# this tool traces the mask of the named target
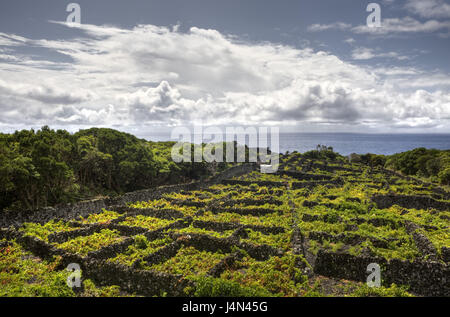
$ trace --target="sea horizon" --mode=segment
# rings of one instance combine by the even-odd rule
[[[450,149],[450,134],[440,133],[366,133],[344,132],[279,132],[279,152],[282,153],[296,151],[302,153],[315,149],[317,145],[324,145],[333,147],[333,150],[343,155],[348,155],[352,153],[363,154],[370,153],[377,154],[390,155],[422,147],[429,149],[447,150]],[[142,138],[150,141],[179,141],[171,138],[170,132],[158,132],[148,134]],[[248,137],[245,142],[248,144]]]

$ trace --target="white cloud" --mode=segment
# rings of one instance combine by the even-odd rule
[[[341,22],[334,22],[336,23],[328,24],[315,24],[311,25],[308,27],[308,31],[314,32],[321,31],[330,30],[328,29],[346,30],[350,29],[352,25],[347,23]]]
[[[419,73],[422,77],[422,72],[414,68],[408,67],[391,67],[387,68],[383,67],[378,67],[372,70],[374,71],[374,72],[381,75],[390,76],[394,76],[415,75],[419,75]]]
[[[348,38],[345,40],[343,41],[351,45],[352,44],[356,42],[357,41],[353,38]]]
[[[64,90],[56,85],[51,86],[49,85],[40,85],[36,83],[32,85],[18,82],[10,82],[0,79],[0,90],[7,94],[38,101],[47,104],[70,104],[81,103],[88,100],[91,96],[91,94],[88,90],[83,93]]]
[[[405,60],[409,59],[409,57],[402,55],[401,55],[396,52],[378,52],[377,50],[370,48],[363,47],[359,47],[352,50],[352,58],[356,60],[367,60],[375,58],[391,58],[401,60]]]
[[[355,48],[352,52],[352,58],[358,60],[364,60],[371,59],[375,57],[375,54],[373,53],[373,49],[365,48],[359,47],[361,48]]]
[[[407,0],[405,6],[406,9],[413,13],[425,18],[450,18],[450,5],[443,0]]]
[[[364,24],[355,26],[346,23],[340,22],[329,24],[313,24],[308,27],[308,31],[313,32],[332,30],[350,31],[356,34],[390,35],[404,34],[421,33],[450,32],[450,21],[446,21],[430,20],[422,22],[411,17],[406,16],[402,18],[383,18],[381,22],[381,27],[370,27]]]
[[[248,43],[236,37],[227,36],[216,31],[192,27],[186,34],[177,30],[149,25],[140,25],[132,29],[86,25],[80,25],[81,35],[73,41],[55,40],[33,40],[21,38],[20,45],[32,45],[58,52],[72,59],[72,63],[21,57],[17,60],[0,60],[0,126],[55,124],[67,125],[130,126],[144,126],[188,124],[200,120],[207,124],[299,125],[313,122],[340,125],[360,125],[362,130],[368,126],[381,128],[385,126],[418,126],[418,122],[431,126],[442,126],[450,116],[449,75],[435,74],[439,90],[427,91],[429,82],[420,85],[421,73],[402,73],[402,69],[396,74],[381,73],[367,67],[353,65],[329,53],[269,43]],[[383,56],[400,59],[401,55],[373,50],[366,53],[366,57]],[[418,85],[409,85],[409,90],[401,90],[392,77]],[[12,51],[18,44],[14,41],[6,47]],[[4,38],[20,38],[5,34]],[[9,50],[7,55],[18,56]]]
[[[430,33],[440,31],[450,30],[450,21],[444,21],[430,20],[422,22],[410,17],[405,17],[403,18],[390,18],[382,19],[381,27],[369,27],[366,25],[361,25],[351,28],[352,32],[359,34],[366,34],[385,35],[403,33]]]
[[[16,46],[24,44],[26,41],[26,39],[22,37],[15,35],[8,34],[0,32],[0,46],[4,45],[7,46]]]

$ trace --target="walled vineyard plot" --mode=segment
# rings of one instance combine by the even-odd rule
[[[357,164],[311,160],[296,155],[282,156],[278,172],[274,174],[260,174],[256,166],[239,169],[204,185],[177,186],[148,192],[128,193],[124,198],[107,201],[105,208],[70,212],[50,220],[18,223],[14,221],[0,230],[1,276],[0,290],[9,283],[25,284],[23,295],[44,294],[38,286],[58,277],[63,295],[86,295],[86,291],[97,296],[137,295],[142,296],[187,296],[203,294],[200,286],[206,282],[227,283],[246,296],[350,295],[364,288],[369,263],[378,263],[381,267],[382,285],[389,290],[392,283],[403,286],[413,295],[449,296],[450,220],[450,203],[446,190],[431,184],[426,184],[382,169],[376,170]],[[74,293],[63,286],[67,273],[65,269],[72,262],[81,266],[84,289]],[[17,267],[30,267],[26,281],[13,277],[19,274]]]

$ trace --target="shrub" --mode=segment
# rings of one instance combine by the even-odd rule
[[[362,297],[411,297],[412,295],[407,292],[407,287],[403,286],[398,286],[395,284],[391,284],[391,286],[387,288],[385,287],[370,287],[365,284],[352,293],[353,296]]]
[[[142,235],[138,235],[134,237],[134,243],[136,247],[136,248],[141,249],[146,249],[148,247],[149,243],[146,237]]]
[[[446,185],[450,185],[450,167],[449,167],[444,170],[441,171],[438,176],[439,176],[439,179],[440,183]]]
[[[194,296],[201,297],[261,297],[274,296],[266,290],[262,288],[252,287],[245,287],[236,282],[219,278],[207,277],[201,277],[196,280],[197,283],[194,292]]]

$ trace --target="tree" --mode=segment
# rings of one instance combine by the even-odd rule
[[[38,130],[25,130],[17,131],[12,134],[0,134],[0,211],[8,208],[23,209],[34,209],[45,206],[74,201],[81,198],[91,197],[99,194],[106,195],[120,194],[124,192],[147,188],[168,183],[191,181],[214,171],[211,166],[203,162],[174,163],[171,158],[171,149],[175,142],[150,142],[136,137],[130,134],[111,129],[95,128],[80,131],[72,135],[64,130],[52,130],[47,125]]]

